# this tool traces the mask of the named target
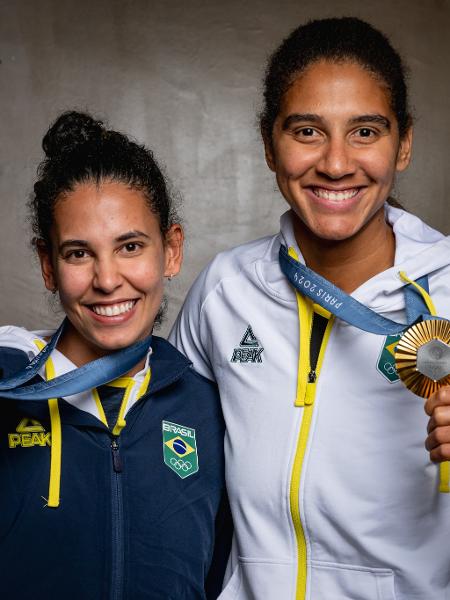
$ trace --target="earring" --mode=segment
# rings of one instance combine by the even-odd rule
[[[168,281],[172,281],[173,277],[173,274],[169,274],[167,277]]]

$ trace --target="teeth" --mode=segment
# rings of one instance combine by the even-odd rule
[[[103,316],[116,316],[127,312],[131,310],[136,302],[133,301],[128,301],[123,303],[105,306],[101,305],[93,305],[92,310],[97,314]]]
[[[320,188],[314,188],[314,194],[318,197],[327,200],[336,201],[340,201],[347,200],[352,198],[358,194],[359,190],[358,188],[354,189],[345,190],[339,191],[335,191],[327,190]]]

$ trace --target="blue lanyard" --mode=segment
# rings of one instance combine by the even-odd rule
[[[49,342],[23,370],[8,378],[0,380],[0,397],[11,399],[36,401],[73,395],[97,387],[115,379],[126,373],[135,366],[146,356],[151,344],[151,336],[128,347],[112,353],[82,366],[49,381],[42,381],[32,384],[24,385],[38,374],[39,370],[43,367],[56,345],[59,338],[65,326],[66,320],[64,320]]]
[[[367,307],[333,284],[329,281],[290,256],[286,247],[282,245],[279,252],[279,259],[281,270],[295,288],[314,302],[341,319],[354,326],[365,331],[381,335],[393,335],[401,333],[418,320],[424,320],[432,318],[421,295],[410,284],[404,287],[407,317],[408,323],[404,324],[398,323],[382,316]],[[428,291],[428,281],[426,276],[417,280],[419,285]]]

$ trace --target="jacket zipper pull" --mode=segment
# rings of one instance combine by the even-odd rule
[[[123,465],[121,457],[119,451],[119,447],[116,439],[114,438],[111,442],[113,468],[116,473],[121,473],[123,470]]]
[[[317,375],[315,370],[313,369],[311,369],[308,375],[308,383],[315,383],[317,378]]]
[[[315,392],[315,385],[317,378],[317,374],[315,370],[311,369],[308,374],[307,385],[306,385],[304,401],[304,405],[308,406],[314,404]]]

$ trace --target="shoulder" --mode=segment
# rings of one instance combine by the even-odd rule
[[[189,297],[196,296],[203,300],[225,281],[244,279],[248,278],[251,271],[256,263],[267,260],[273,260],[273,248],[279,238],[279,234],[275,235],[267,236],[238,246],[219,253],[202,271],[194,283],[189,293]]]
[[[200,274],[189,291],[170,335],[169,339],[192,360],[196,369],[210,380],[215,380],[214,355],[212,326],[217,333],[224,324],[220,307],[227,307],[247,294],[246,289],[260,286],[260,272],[273,263],[277,256],[280,243],[280,233],[256,240],[219,253]]]
[[[29,358],[26,352],[14,348],[0,347],[0,378],[7,378],[25,368],[29,362]]]
[[[34,355],[37,349],[32,340],[37,336],[23,328],[14,326],[4,326],[0,328],[0,366],[1,372],[0,376],[4,378],[12,375],[26,366]]]
[[[178,414],[185,414],[191,417],[195,414],[195,419],[199,422],[209,422],[212,430],[217,428],[221,432],[224,426],[217,383],[203,376],[192,367],[192,363],[180,352],[166,340],[153,335],[152,341],[151,378],[149,390],[150,395],[157,393],[159,397],[165,399],[166,407],[175,407]]]
[[[166,339],[156,336],[152,336],[152,352],[151,364],[153,385],[157,385],[163,387],[171,382],[176,382],[180,385],[187,386],[191,388],[195,388],[195,392],[211,396],[218,396],[218,389],[216,383],[205,377],[194,369],[190,360]]]

